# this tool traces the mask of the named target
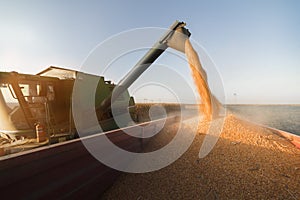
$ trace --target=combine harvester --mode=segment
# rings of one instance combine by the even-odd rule
[[[51,144],[73,139],[77,137],[72,112],[72,92],[74,83],[79,72],[73,70],[69,70],[56,67],[51,67],[35,75],[20,74],[15,72],[0,72],[0,95],[1,119],[0,130],[3,137],[11,140],[10,144],[2,145],[2,154],[8,154],[13,153],[27,149],[33,148],[47,144]],[[87,79],[94,79],[99,80],[95,97],[95,105],[99,107],[101,102],[110,95],[115,86],[109,81],[105,81],[104,77],[100,77],[88,74],[84,74]],[[118,128],[113,119],[109,110],[99,118],[99,122],[104,131],[110,130]],[[129,107],[133,119],[136,119],[134,107],[134,99],[130,96]],[[118,101],[124,101],[129,98],[128,90],[122,93],[123,98],[118,98]],[[97,112],[100,117],[100,112],[98,108]],[[127,110],[122,111],[127,113]]]
[[[3,143],[0,147],[0,189],[2,197],[29,199],[34,198],[59,198],[98,197],[115,179],[120,172],[112,169],[104,165],[92,157],[80,141],[85,140],[91,140],[98,137],[107,137],[117,145],[127,150],[138,152],[142,150],[145,139],[129,136],[123,130],[134,132],[138,130],[135,125],[119,130],[111,113],[111,105],[130,98],[127,109],[120,110],[120,113],[129,111],[133,121],[137,121],[137,115],[134,107],[135,103],[133,98],[129,97],[128,88],[170,45],[182,42],[182,36],[187,38],[191,35],[188,30],[184,28],[185,23],[176,21],[162,37],[144,56],[116,86],[102,77],[56,67],[51,67],[35,75],[20,74],[15,72],[0,72],[0,129]],[[95,97],[95,108],[99,123],[105,132],[86,136],[78,139],[77,131],[74,122],[72,110],[72,92],[74,83],[80,75],[84,75],[86,81],[90,79],[99,79]],[[151,133],[156,127],[156,123],[149,122],[142,125],[148,125],[143,134]],[[167,119],[167,124],[176,121],[175,117]],[[114,95],[111,94],[114,89]]]

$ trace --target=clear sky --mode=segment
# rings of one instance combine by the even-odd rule
[[[210,56],[221,76],[223,81],[227,103],[300,103],[300,11],[300,1],[283,0],[225,1],[160,1],[156,0],[148,1],[126,1],[122,0],[92,1],[76,0],[72,1],[60,0],[28,1],[1,0],[0,5],[0,71],[16,71],[26,73],[36,73],[51,65],[70,68],[78,69],[91,50],[97,45],[109,37],[120,32],[134,28],[149,27],[168,27],[176,19],[185,21],[192,34],[192,38],[200,44]]]

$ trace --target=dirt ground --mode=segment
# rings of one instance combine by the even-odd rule
[[[289,142],[268,129],[238,119],[232,115],[225,117],[225,123],[219,139],[217,143],[209,154],[203,158],[199,158],[199,151],[209,125],[207,122],[202,122],[198,132],[192,144],[188,150],[183,156],[172,164],[160,170],[148,173],[136,174],[124,173],[110,189],[103,195],[103,199],[210,199],[300,199],[300,150],[296,148]],[[175,125],[163,128],[165,129],[151,140],[147,147],[147,151],[159,148],[168,143],[173,137],[178,127]],[[196,121],[185,126],[186,131],[189,132],[189,126],[197,126]]]

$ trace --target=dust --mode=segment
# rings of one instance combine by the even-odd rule
[[[3,130],[15,130],[15,128],[12,122],[10,121],[8,111],[8,107],[6,105],[3,94],[2,93],[0,89],[0,131]]]

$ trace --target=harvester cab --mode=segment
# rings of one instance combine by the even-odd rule
[[[0,129],[2,133],[5,133],[16,136],[22,135],[23,136],[32,137],[36,136],[32,132],[37,124],[43,124],[48,130],[49,134],[54,131],[54,127],[68,118],[68,109],[65,108],[67,99],[62,99],[57,90],[62,84],[58,78],[50,77],[44,77],[37,75],[20,74],[15,72],[0,72],[0,95],[1,117]],[[71,90],[64,92],[71,94]],[[63,108],[60,113],[56,111]]]

